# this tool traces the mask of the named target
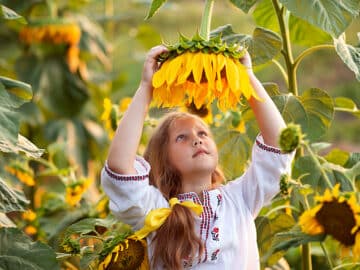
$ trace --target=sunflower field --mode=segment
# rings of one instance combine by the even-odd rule
[[[203,117],[213,131],[219,151],[220,163],[227,180],[244,173],[250,159],[251,148],[258,131],[254,115],[247,103],[250,97],[258,98],[248,85],[245,68],[237,61],[247,49],[251,56],[254,70],[280,111],[288,125],[279,138],[282,151],[297,150],[291,175],[281,175],[280,192],[269,205],[263,208],[256,220],[256,224],[262,269],[327,270],[360,269],[360,59],[360,0],[292,1],[284,0],[28,0],[1,0],[0,6],[0,270],[149,269],[145,241],[135,239],[129,225],[112,217],[108,207],[108,199],[100,187],[100,175],[112,136],[138,85],[146,52],[153,46],[164,42],[171,51],[161,57],[162,67],[153,77],[154,101],[146,121],[138,153],[142,154],[150,135],[160,116],[172,109],[189,111]]]

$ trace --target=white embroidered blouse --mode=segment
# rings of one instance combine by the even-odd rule
[[[252,150],[252,162],[244,174],[240,177],[216,189],[203,191],[203,204],[196,193],[188,193],[177,195],[180,201],[189,200],[202,205],[204,210],[200,217],[196,217],[196,229],[205,244],[205,251],[201,258],[197,258],[191,262],[184,261],[185,268],[195,270],[226,269],[255,270],[260,269],[259,256],[256,238],[256,230],[254,220],[262,207],[268,203],[279,190],[279,179],[281,174],[289,172],[293,154],[283,154],[279,149],[266,145],[259,134]],[[137,157],[134,164],[137,175],[122,175],[112,172],[106,165],[102,171],[101,179],[104,190],[110,199],[110,208],[113,214],[120,220],[132,226],[135,231],[143,227],[145,217],[150,210],[158,208],[169,207],[168,201],[164,198],[159,190],[153,186],[149,185],[148,178],[150,166],[143,158]],[[149,259],[152,253],[151,240],[153,235],[147,238]],[[164,269],[158,265],[157,270]]]

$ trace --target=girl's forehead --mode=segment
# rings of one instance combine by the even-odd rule
[[[198,128],[203,128],[208,129],[206,125],[200,120],[193,117],[184,117],[176,119],[171,123],[170,129],[170,132],[174,131],[175,132],[183,129]]]

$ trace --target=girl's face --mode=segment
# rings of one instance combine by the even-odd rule
[[[169,152],[168,154],[171,165],[175,167],[180,172],[182,177],[186,177],[186,175],[202,173],[207,173],[211,174],[215,169],[218,163],[218,155],[217,148],[208,128],[198,119],[190,117],[176,119],[171,125],[169,131]]]

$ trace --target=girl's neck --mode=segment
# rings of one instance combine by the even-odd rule
[[[201,175],[194,175],[192,174],[191,176],[183,177],[182,180],[182,193],[194,192],[200,197],[198,198],[202,198],[203,191],[211,189],[212,185],[212,179],[211,174]]]

